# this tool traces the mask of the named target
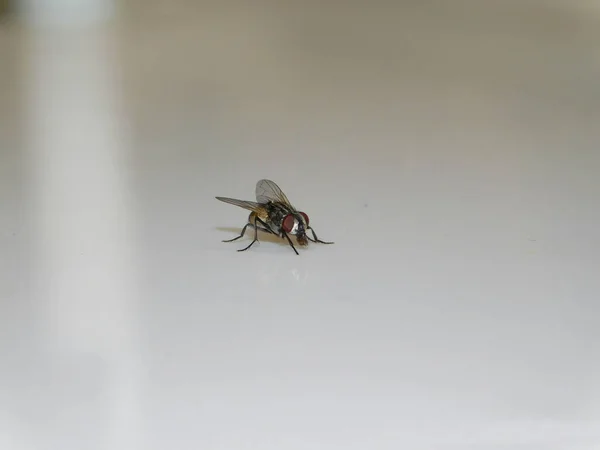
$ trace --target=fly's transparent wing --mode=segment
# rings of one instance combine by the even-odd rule
[[[226,203],[234,205],[251,211],[258,212],[262,211],[263,207],[259,203],[223,197],[215,197],[216,199]]]
[[[258,203],[276,202],[280,202],[292,208],[293,208],[285,194],[282,191],[275,182],[265,179],[264,179],[257,182],[256,189],[256,198]]]

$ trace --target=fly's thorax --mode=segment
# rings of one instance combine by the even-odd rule
[[[284,218],[292,211],[285,205],[280,203],[270,202],[265,205],[265,209],[267,213],[268,219],[267,219],[270,225],[279,229],[281,229]]]

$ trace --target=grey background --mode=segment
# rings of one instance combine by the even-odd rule
[[[13,16],[0,24],[0,447],[13,450],[62,449],[466,449],[594,449],[600,445],[599,279],[600,59],[600,16],[593,2],[458,2],[133,2],[119,3],[112,21],[102,8],[78,22]],[[250,241],[223,244],[243,227],[246,212],[213,200],[218,195],[252,200],[257,179],[266,177],[277,181],[296,205],[308,213],[320,237],[337,242],[332,246],[312,245],[297,257],[284,243],[267,237],[245,254],[234,251]]]

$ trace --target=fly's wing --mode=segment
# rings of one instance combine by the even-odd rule
[[[293,209],[293,208],[288,199],[281,189],[272,181],[264,179],[257,182],[256,189],[256,198],[258,203],[280,202],[288,206]]]
[[[259,203],[223,197],[215,197],[216,199],[221,201],[227,203],[249,210],[257,213],[262,212],[263,208]]]

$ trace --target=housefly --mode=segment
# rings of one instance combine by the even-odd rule
[[[308,246],[308,241],[326,244],[333,244],[333,242],[324,242],[318,238],[314,230],[309,224],[309,216],[293,207],[284,193],[273,181],[265,179],[259,181],[256,186],[256,202],[246,201],[223,197],[215,197],[219,200],[251,211],[247,223],[243,228],[240,235],[230,240],[226,240],[222,242],[233,242],[243,237],[247,228],[250,227],[254,229],[254,239],[248,246],[237,251],[245,251],[258,241],[258,230],[285,238],[295,253],[299,255],[289,235],[295,235],[299,246]],[[311,230],[312,238],[307,235],[308,230]]]

